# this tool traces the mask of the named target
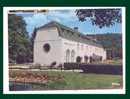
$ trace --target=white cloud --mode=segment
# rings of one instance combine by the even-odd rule
[[[27,15],[27,12],[25,15],[25,13],[20,16],[23,16],[25,21],[26,21],[27,25],[27,30],[29,33],[30,34],[32,33],[34,28],[37,27],[39,27],[51,21],[56,21],[60,23],[70,27],[72,28],[76,26],[77,27],[78,27],[80,32],[87,33],[98,33],[113,32],[120,32],[121,30],[120,25],[116,25],[109,28],[107,28],[99,29],[99,28],[92,25],[90,20],[88,20],[84,22],[80,22],[77,17],[75,12],[76,11],[72,9],[70,10],[49,10],[49,12],[45,13],[30,14]]]
[[[35,27],[38,27],[45,24],[46,22],[47,24],[47,20],[48,21],[46,16],[42,14],[35,14],[32,16],[28,17],[24,17],[25,22],[26,20],[27,26],[27,30],[30,32],[32,32]]]
[[[33,16],[24,17],[25,22],[26,20],[27,26],[27,31],[29,32],[33,32],[34,27],[38,27],[43,25],[53,20],[54,21],[56,21],[66,25],[66,24],[71,23],[72,23],[78,20],[75,14],[74,10],[52,10],[48,12],[44,14],[45,13],[39,13],[31,15]]]

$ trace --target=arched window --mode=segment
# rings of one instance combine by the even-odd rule
[[[88,63],[88,56],[84,56],[84,62],[87,63]]]
[[[70,50],[68,48],[66,51],[66,61],[67,63],[70,62]]]
[[[76,61],[77,63],[81,63],[82,59],[82,57],[78,56],[77,55]]]
[[[71,62],[75,62],[75,51],[73,49],[71,52]]]

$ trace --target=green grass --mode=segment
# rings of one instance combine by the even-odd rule
[[[74,72],[67,72],[61,71],[63,72],[57,71],[33,71],[32,73],[44,74],[51,76],[59,76],[59,75],[63,77],[63,80],[61,81],[51,81],[47,83],[47,87],[44,85],[40,85],[40,87],[36,86],[35,87],[34,89],[41,89],[39,90],[48,89],[64,89],[68,90],[71,89],[69,90],[76,89],[101,89],[112,88],[112,83],[122,83],[122,76],[118,75],[112,75],[96,74],[89,74]]]
[[[67,83],[67,85],[63,88],[66,89],[94,89],[107,88],[111,88],[112,86],[113,81],[115,83],[120,83],[122,79],[121,80],[121,76],[115,75],[110,75],[94,74],[87,74],[72,72],[61,72],[63,73],[59,72],[47,72],[48,75],[60,75],[64,76],[64,78]]]

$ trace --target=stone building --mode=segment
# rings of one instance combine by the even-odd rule
[[[50,66],[51,64],[55,62],[57,66],[60,64],[72,62],[76,62],[87,63],[91,62],[91,58],[96,57],[100,58],[100,62],[101,61],[106,59],[106,50],[100,44],[84,35],[79,32],[77,28],[72,29],[57,22],[53,21],[42,26],[37,29],[36,35],[34,43],[34,63],[38,63],[46,66]]]

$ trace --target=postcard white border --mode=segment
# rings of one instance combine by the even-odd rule
[[[4,62],[3,67],[3,94],[125,94],[126,92],[125,88],[126,83],[125,79],[126,81],[126,72],[125,74],[126,67],[125,62],[126,58],[125,53],[125,48],[126,50],[125,45],[126,43],[125,42],[126,24],[125,20],[126,18],[126,8],[124,7],[4,7],[3,10],[3,39],[4,37],[3,42],[3,64]],[[90,9],[100,9],[98,8],[102,9],[121,8],[122,10],[122,31],[123,43],[122,41],[123,47],[123,88],[121,89],[100,89],[98,90],[99,89],[94,90],[96,89],[88,90],[55,90],[39,91],[9,91],[9,80],[8,63],[8,11],[11,10],[35,10],[39,9],[37,10],[44,9],[55,10],[76,9],[87,9],[85,8]]]

